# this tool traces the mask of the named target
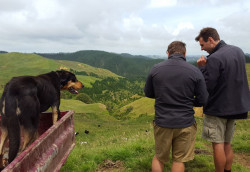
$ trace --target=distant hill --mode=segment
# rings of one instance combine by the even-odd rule
[[[75,61],[87,64],[95,67],[107,69],[121,76],[128,77],[128,78],[145,77],[147,76],[149,72],[153,65],[162,61],[164,60],[162,59],[153,59],[148,57],[142,56],[135,56],[128,54],[118,54],[101,51],[87,50],[85,51],[80,51],[72,53],[46,53],[42,54],[40,52],[39,55],[52,59],[61,60],[66,60]]]

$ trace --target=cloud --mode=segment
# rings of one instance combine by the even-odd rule
[[[148,7],[151,8],[159,8],[168,7],[175,6],[177,4],[177,0],[151,0],[151,1]]]
[[[177,40],[181,40],[187,43],[187,47],[190,53],[196,54],[201,52],[198,44],[194,40],[201,28],[209,26],[216,27],[226,42],[235,43],[242,47],[247,51],[250,44],[245,37],[250,34],[249,30],[246,26],[250,25],[248,18],[250,6],[250,1],[241,0],[237,1],[227,0],[226,2],[217,0],[210,0],[206,1],[192,0],[188,1],[184,0],[122,0],[70,0],[21,0],[17,1],[11,0],[6,1],[0,0],[0,46],[2,50],[10,51],[33,52],[64,52],[75,51],[85,49],[91,49],[109,51],[120,53],[124,52],[138,54],[161,54],[165,55],[166,48],[171,41]]]
[[[192,23],[190,22],[182,22],[184,23],[179,23],[176,29],[173,31],[173,35],[175,35],[175,36],[179,34],[181,32],[179,31],[190,29],[194,29],[194,27]]]
[[[246,37],[250,34],[248,26],[250,25],[249,17],[247,16],[250,16],[250,10],[243,7],[242,10],[243,12],[238,11],[231,14],[222,18],[216,22],[220,27],[218,27],[221,39],[225,40],[227,43],[232,44],[238,46],[243,49],[246,53],[249,53],[250,51],[249,47],[250,43],[250,40]]]

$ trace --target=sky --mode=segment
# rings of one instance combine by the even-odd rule
[[[207,53],[201,50],[199,44],[195,39],[201,29],[205,27],[215,27],[223,40],[227,43],[240,47],[246,53],[250,53],[250,0],[0,0],[0,50],[11,52],[34,53],[32,52],[43,53],[74,52],[81,50],[99,50],[116,53],[128,53],[134,55],[166,55],[166,49],[171,42],[176,40],[185,42],[187,46],[187,55],[206,55]]]

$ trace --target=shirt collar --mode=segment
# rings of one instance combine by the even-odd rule
[[[180,54],[173,54],[169,56],[168,59],[175,59],[182,60],[186,61],[186,57],[185,59],[184,55]]]
[[[216,46],[211,53],[211,54],[208,55],[210,56],[212,54],[225,45],[227,44],[222,40],[216,45]]]

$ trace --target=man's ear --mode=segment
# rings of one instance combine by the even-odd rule
[[[184,57],[186,57],[186,52],[185,50]]]
[[[168,51],[166,51],[166,52],[169,58],[170,55]]]
[[[214,43],[215,42],[213,38],[212,37],[208,37],[208,40],[212,43]]]
[[[219,41],[220,40],[216,41],[211,37],[210,38],[209,36],[208,41],[210,41],[210,44],[213,49],[219,42]]]

